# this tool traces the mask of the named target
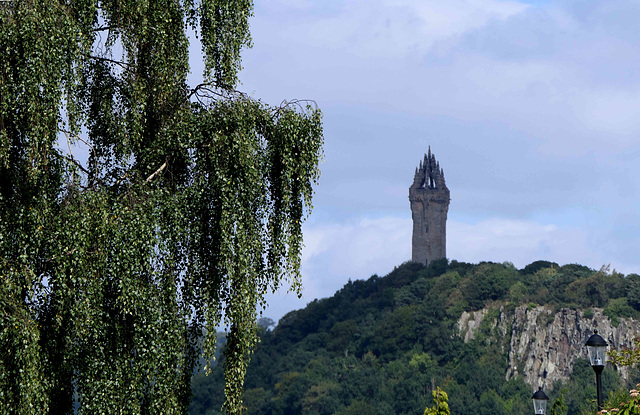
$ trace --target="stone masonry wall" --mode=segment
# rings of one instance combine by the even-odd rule
[[[412,260],[418,262],[427,264],[436,259],[446,258],[446,226],[448,206],[448,193],[446,196],[429,189],[416,189],[416,200],[411,204],[413,223],[412,250]]]

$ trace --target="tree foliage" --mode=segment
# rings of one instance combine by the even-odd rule
[[[448,402],[448,397],[447,393],[441,390],[439,386],[434,390],[432,391],[434,406],[431,408],[426,408],[424,414],[425,415],[450,415],[450,412]]]
[[[640,383],[635,385],[635,388],[629,391],[629,394],[623,393],[618,402],[608,401],[605,406],[607,408],[600,413],[617,413],[623,415],[633,415],[640,414],[640,394],[636,388],[640,388]],[[619,350],[611,350],[607,352],[611,363],[620,366],[636,366],[640,361],[640,338],[635,338],[632,347],[626,348]],[[635,280],[637,278],[637,274],[632,274]],[[637,283],[633,280],[632,284]]]
[[[618,350],[612,350],[608,351],[608,356],[612,364],[620,366],[630,366],[637,365],[640,361],[640,337],[636,337],[638,338],[633,339],[633,344],[631,347]]]
[[[561,390],[559,395],[554,402],[550,409],[550,415],[565,415],[568,408],[565,402],[565,394],[568,390],[566,388]]]
[[[214,355],[216,326],[223,324],[229,328],[225,352],[226,410],[234,414],[242,409],[242,389],[250,352],[256,341],[256,306],[263,305],[263,294],[287,281],[299,288],[301,223],[311,208],[312,186],[318,178],[322,139],[321,113],[299,101],[272,108],[235,91],[241,50],[251,44],[248,22],[253,6],[250,0],[108,0],[13,0],[0,3],[0,168],[0,413],[72,413],[76,404],[82,413],[185,413],[190,401],[191,377],[202,351],[208,360]],[[203,49],[205,83],[191,88],[186,81],[189,70],[189,29],[197,33]]]
[[[573,281],[607,278],[612,282],[607,291],[583,300],[587,304],[606,295],[612,313],[619,309],[614,306],[626,299],[619,294],[626,292],[630,282],[622,274],[597,271],[574,264],[560,266],[539,261],[519,271],[508,263],[491,263],[469,264],[444,260],[428,265],[409,262],[396,267],[388,276],[350,281],[332,297],[313,301],[304,308],[285,315],[273,329],[261,331],[261,338],[247,372],[245,400],[251,414],[285,414],[328,413],[408,414],[423,413],[426,407],[433,408],[432,385],[440,385],[446,392],[451,413],[459,415],[498,414],[523,415],[532,413],[531,388],[520,375],[506,380],[510,337],[495,325],[499,317],[508,321],[518,306],[537,301],[550,309],[568,306],[575,307],[567,288]],[[573,365],[573,373],[568,381],[548,386],[550,413],[571,415],[594,414],[596,393],[593,371],[586,359],[576,359]],[[221,405],[223,368],[217,365],[208,379],[199,374],[194,377],[194,396],[190,414],[205,414]],[[488,309],[472,339],[465,340],[457,325],[462,312],[474,310],[479,307]],[[611,401],[624,386],[618,373],[608,366],[602,373],[604,398]],[[474,286],[484,286],[482,290],[470,290]],[[546,297],[542,297],[542,288],[546,288]]]

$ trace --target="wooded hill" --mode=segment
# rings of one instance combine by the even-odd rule
[[[332,297],[311,302],[306,308],[288,313],[273,330],[261,328],[261,341],[252,357],[247,374],[244,397],[247,414],[422,414],[425,408],[432,405],[431,390],[438,386],[448,393],[451,413],[458,415],[528,415],[532,412],[531,397],[533,389],[519,376],[505,381],[508,343],[482,322],[473,340],[465,343],[458,332],[457,324],[462,312],[501,307],[507,314],[523,304],[542,305],[558,310],[562,308],[579,309],[602,308],[613,324],[621,318],[640,318],[640,275],[624,275],[604,268],[598,271],[574,264],[561,266],[547,261],[537,261],[518,271],[511,263],[467,263],[439,260],[427,267],[413,262],[404,263],[383,278],[375,275],[367,280],[350,281]],[[557,412],[570,415],[594,413],[595,385],[593,373],[586,360],[577,360],[570,381],[545,388],[551,399],[549,407],[562,395],[566,409]],[[217,364],[208,377],[198,373],[193,380],[193,396],[190,414],[218,414],[224,399],[223,364]],[[605,395],[618,399],[627,388],[614,370],[607,367],[603,378]],[[631,380],[636,382],[640,379],[634,374]]]

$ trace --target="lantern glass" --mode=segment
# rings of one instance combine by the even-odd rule
[[[546,408],[548,400],[549,399],[533,399],[534,410],[536,415],[544,415],[546,412]]]
[[[547,395],[542,391],[542,387],[539,387],[538,391],[534,393],[532,397],[534,409],[536,415],[545,415],[547,403],[549,399]]]
[[[594,366],[604,366],[606,361],[606,353],[607,345],[599,345],[597,346],[587,346],[591,365]]]

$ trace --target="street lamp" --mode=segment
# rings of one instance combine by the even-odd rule
[[[539,387],[539,390],[532,395],[533,404],[534,406],[534,410],[536,415],[544,415],[546,412],[546,407],[549,399],[547,395],[542,391],[542,387]]]
[[[585,342],[588,349],[590,363],[596,374],[597,400],[598,409],[600,412],[603,408],[602,386],[601,379],[601,375],[604,368],[606,357],[606,349],[608,345],[606,341],[599,335],[597,330],[594,330],[594,334]]]

